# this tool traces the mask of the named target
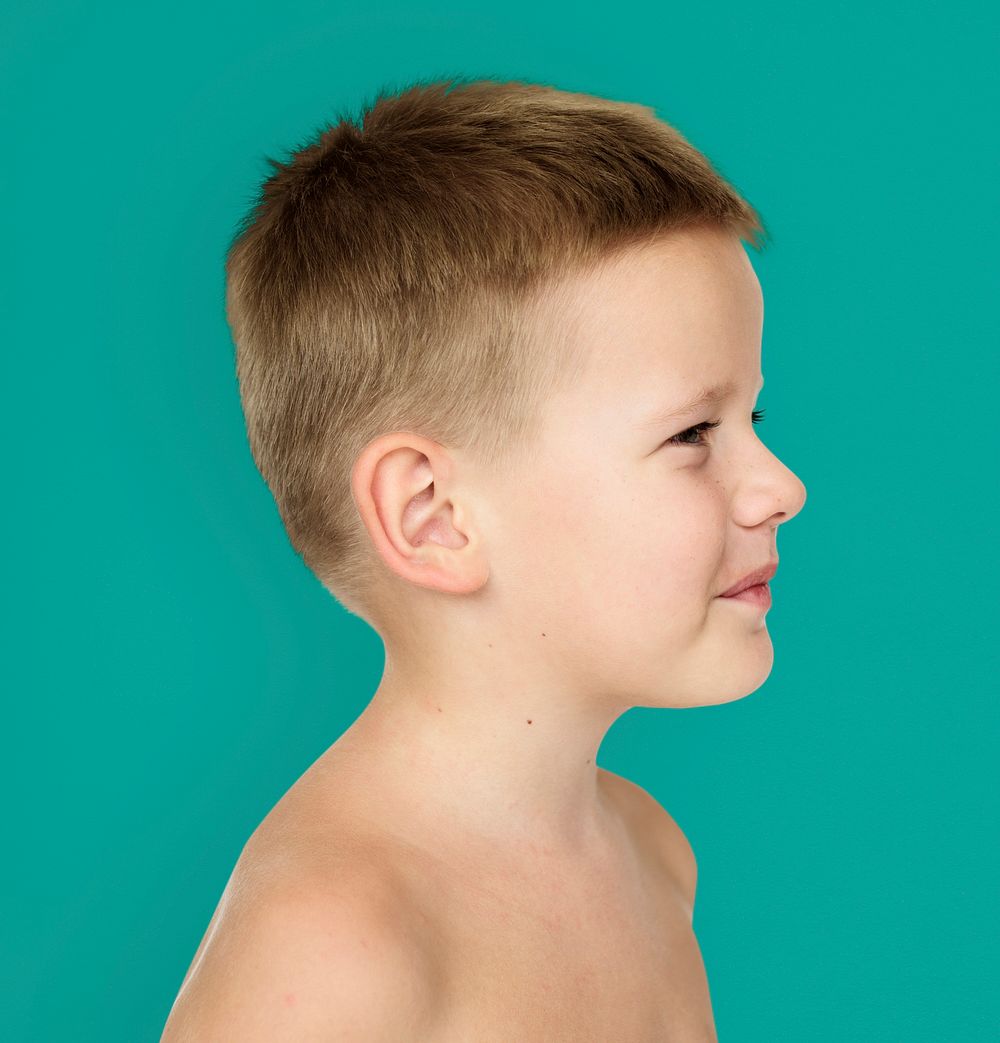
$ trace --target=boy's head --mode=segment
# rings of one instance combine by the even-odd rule
[[[544,647],[561,678],[574,662],[593,684],[595,656],[607,655],[599,690],[615,683],[633,700],[654,678],[630,676],[630,662],[650,667],[650,641],[670,666],[675,702],[705,701],[706,673],[752,630],[761,683],[771,663],[762,612],[715,596],[750,569],[776,557],[774,528],[801,508],[805,489],[751,433],[751,415],[760,379],[761,290],[740,241],[766,234],[756,213],[679,134],[644,107],[527,84],[478,81],[417,86],[376,100],[358,126],[345,118],[276,167],[227,258],[227,305],[251,450],[275,497],[292,544],[329,590],[404,654],[436,639],[474,640],[502,625],[498,641]],[[661,419],[705,386],[736,383],[719,402]],[[745,659],[736,676],[716,679],[733,697],[748,690]],[[721,421],[720,427],[661,445],[701,421]]]

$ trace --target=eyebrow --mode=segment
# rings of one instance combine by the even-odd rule
[[[705,405],[716,403],[728,397],[738,389],[739,385],[736,381],[731,380],[724,383],[703,388],[687,401],[670,409],[658,412],[639,425],[642,428],[658,427],[670,422],[684,418]],[[757,392],[765,385],[762,377]]]

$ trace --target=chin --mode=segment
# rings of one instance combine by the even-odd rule
[[[699,698],[687,705],[698,706],[718,705],[743,699],[760,689],[769,677],[773,666],[774,656],[773,647],[766,630],[762,630],[763,640],[750,637],[736,643],[728,643],[725,651],[715,657],[711,670],[707,670],[696,694]]]
[[[757,663],[747,663],[742,671],[729,678],[729,694],[717,701],[724,702],[739,700],[754,693],[765,683],[771,672],[773,664],[773,652],[768,641],[768,655],[759,659]]]

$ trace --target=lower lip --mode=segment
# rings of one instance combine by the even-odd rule
[[[760,608],[769,608],[771,605],[771,595],[769,587],[767,583],[762,583],[748,588],[742,591],[737,594],[725,597],[726,600],[741,601],[754,605]]]

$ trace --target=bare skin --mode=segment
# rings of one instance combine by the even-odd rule
[[[695,866],[690,844],[665,810],[642,789],[597,767],[596,754],[610,726],[631,707],[702,707],[742,698],[763,684],[774,660],[764,609],[721,594],[752,570],[777,560],[777,529],[802,509],[806,488],[755,434],[754,407],[761,384],[761,287],[739,240],[718,230],[692,229],[623,254],[569,282],[540,342],[564,329],[579,339],[589,363],[574,383],[547,401],[535,452],[506,472],[486,468],[459,450],[406,430],[379,435],[361,451],[352,471],[352,494],[382,570],[376,629],[385,643],[385,672],[370,705],[269,814],[245,848],[167,1025],[163,1043],[296,1040],[559,1041],[706,1043],[715,1039],[705,968],[692,930]]]
[[[337,763],[335,746],[304,775],[263,821],[244,850],[191,965],[162,1037],[165,1043],[212,1039],[213,994],[228,971],[246,918],[262,916],[262,904],[294,887],[323,915],[328,888],[336,880],[387,924],[415,970],[420,1001],[412,1039],[436,1043],[524,1040],[573,1041],[620,1039],[643,1043],[709,1043],[716,1039],[704,966],[692,928],[696,867],[690,845],[675,822],[649,794],[620,776],[597,768],[601,797],[607,801],[608,847],[593,850],[589,861],[542,844],[508,851],[470,836],[419,835],[402,820],[371,821],[371,808],[382,804],[371,788],[364,789],[364,805],[357,804],[359,776]],[[294,988],[275,988],[272,994],[246,993],[244,1009],[279,1018],[298,1000]],[[331,819],[331,797],[339,810]]]

